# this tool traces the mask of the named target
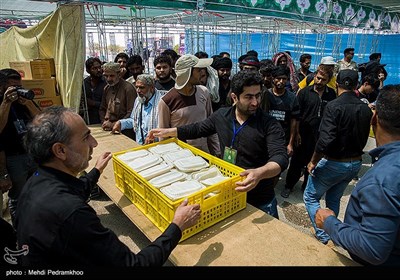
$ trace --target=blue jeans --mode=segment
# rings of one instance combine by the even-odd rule
[[[349,162],[342,162],[330,160],[323,158],[318,163],[313,172],[313,176],[309,176],[307,185],[304,192],[303,199],[311,221],[316,233],[316,238],[325,245],[330,239],[329,235],[323,230],[317,227],[315,223],[315,216],[317,209],[321,208],[320,203],[321,197],[325,194],[326,207],[335,212],[336,216],[339,214],[340,205],[340,201],[343,194],[350,181],[357,175],[361,167],[362,161],[360,160]]]
[[[278,219],[279,219],[277,205],[277,201],[275,196],[270,202],[262,204],[251,204],[255,207]]]

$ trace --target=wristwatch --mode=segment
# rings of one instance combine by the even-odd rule
[[[0,180],[7,180],[9,178],[9,174],[3,174],[5,175],[0,175]]]

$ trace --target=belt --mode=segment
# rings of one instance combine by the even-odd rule
[[[362,160],[362,157],[361,156],[345,158],[334,158],[327,156],[323,156],[328,160],[340,162],[347,162],[358,161]]]

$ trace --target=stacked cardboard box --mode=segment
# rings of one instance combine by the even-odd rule
[[[38,104],[41,109],[55,105],[62,105],[61,98],[56,90],[56,86],[55,69],[54,59],[49,58],[47,59],[37,59],[29,61],[25,61],[9,62],[10,68],[17,70],[21,74],[22,78],[22,86],[27,89],[33,90],[35,94],[34,101]]]

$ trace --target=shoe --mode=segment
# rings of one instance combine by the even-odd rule
[[[290,194],[291,190],[287,188],[284,188],[281,193],[281,196],[284,198],[288,198]]]
[[[332,240],[328,240],[326,244],[325,242],[325,245],[332,249],[335,249],[336,247],[333,241]]]

